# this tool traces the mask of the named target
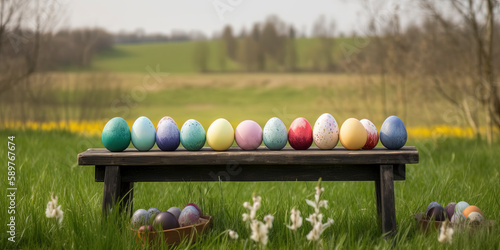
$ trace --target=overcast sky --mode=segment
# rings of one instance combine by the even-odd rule
[[[230,24],[239,30],[243,27],[250,28],[253,23],[263,21],[268,15],[276,15],[287,23],[292,23],[298,31],[310,33],[314,22],[320,15],[325,15],[329,21],[334,20],[336,24],[337,33],[342,32],[348,34],[352,32],[362,33],[366,26],[367,14],[371,12],[381,16],[394,11],[394,4],[398,0],[386,1],[381,5],[374,0],[357,1],[337,0],[188,0],[61,0],[65,4],[66,17],[62,25],[72,27],[102,27],[112,32],[131,31],[142,29],[148,33],[169,33],[173,30],[182,30],[187,31],[198,30],[210,36],[215,32],[219,32],[225,24]],[[407,5],[399,10],[410,9]]]

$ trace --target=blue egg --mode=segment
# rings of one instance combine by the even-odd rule
[[[154,126],[150,119],[144,116],[141,116],[136,120],[132,126],[131,133],[131,137],[132,143],[137,150],[142,151],[148,151],[154,146],[155,142],[156,131]]]
[[[200,150],[204,146],[206,139],[206,134],[204,129],[202,125],[197,121],[193,119],[188,119],[183,125],[180,132],[180,140],[183,146],[187,150],[193,151]]]
[[[176,123],[171,117],[165,115],[159,122],[157,126],[156,135],[156,143],[159,148],[163,151],[173,151],[177,149],[180,143],[180,133]]]
[[[288,134],[287,129],[284,123],[277,117],[272,117],[265,125],[263,131],[263,141],[267,148],[273,150],[279,150],[283,148],[287,143],[288,138]]]
[[[436,207],[440,207],[444,209],[441,204],[440,204],[436,202],[431,202],[428,206],[426,210],[425,214],[429,214],[428,213],[432,208]]]
[[[469,206],[470,206],[467,202],[463,201],[461,201],[457,203],[455,207],[455,213],[462,213],[464,209],[468,207]]]
[[[406,128],[404,124],[400,118],[396,116],[389,116],[384,122],[380,130],[380,140],[383,145],[387,148],[392,150],[396,150],[402,148],[406,144],[407,138],[407,133]]]

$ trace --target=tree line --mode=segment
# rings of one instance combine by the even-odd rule
[[[418,83],[421,91],[431,100],[437,94],[447,100],[454,112],[443,114],[443,121],[450,124],[460,125],[464,122],[472,128],[477,138],[485,137],[490,144],[494,138],[493,128],[500,129],[500,85],[498,72],[500,68],[500,23],[496,17],[500,12],[500,2],[493,0],[452,0],[442,1],[422,0],[414,7],[425,14],[421,23],[412,24],[405,27],[401,24],[401,13],[397,11],[403,5],[398,3],[390,7],[389,15],[383,17],[372,15],[364,37],[359,37],[357,44],[343,47],[344,56],[343,69],[347,72],[362,76],[372,84],[380,84],[382,96],[386,94],[385,89],[392,88],[399,97],[398,105],[401,112],[406,113],[406,98],[412,94],[407,91],[408,85]],[[374,82],[372,75],[376,75],[379,82]]]
[[[270,16],[263,22],[258,22],[253,24],[250,30],[243,29],[236,31],[231,25],[226,25],[218,36],[210,41],[199,41],[196,46],[193,61],[196,68],[201,72],[206,72],[210,70],[209,63],[211,55],[215,57],[220,71],[229,71],[227,64],[231,62],[236,64],[240,67],[236,71],[259,72],[284,72],[313,71],[315,72],[326,71],[330,72],[338,70],[338,66],[334,60],[334,36],[335,26],[333,22],[328,22],[325,16],[320,16],[316,21],[313,26],[312,36],[314,41],[306,52],[304,58],[300,58],[297,46],[297,30],[293,25],[287,24],[276,16]],[[215,42],[218,46],[211,49],[208,43]],[[299,64],[300,59],[311,63]],[[299,65],[309,65],[304,67]]]

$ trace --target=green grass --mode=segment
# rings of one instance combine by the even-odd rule
[[[322,182],[325,188],[324,199],[329,200],[330,208],[324,211],[325,216],[333,218],[336,223],[323,234],[325,249],[341,248],[358,249],[388,248],[413,249],[457,248],[464,249],[500,249],[500,227],[497,222],[492,228],[482,228],[474,232],[462,231],[455,232],[452,245],[437,243],[437,232],[423,233],[417,229],[413,215],[424,210],[431,201],[443,203],[464,200],[481,208],[487,219],[499,221],[500,217],[499,192],[500,188],[498,167],[500,143],[489,146],[474,140],[443,138],[408,142],[408,145],[416,145],[420,153],[420,164],[407,166],[407,180],[395,183],[395,191],[398,231],[394,238],[384,240],[377,224],[373,182]],[[116,213],[106,218],[101,217],[101,208],[103,184],[93,182],[93,167],[76,165],[76,154],[90,147],[101,147],[100,137],[84,137],[64,132],[1,131],[0,136],[4,140],[0,152],[5,165],[7,136],[15,134],[17,176],[16,216],[17,244],[8,243],[5,227],[7,220],[7,197],[0,198],[0,219],[4,224],[0,241],[0,249],[11,248],[37,249],[41,248],[60,249],[76,248],[95,249],[137,249],[142,248],[127,228],[128,220]],[[269,249],[290,249],[313,248],[304,238],[310,228],[307,221],[295,236],[284,225],[289,224],[288,213],[292,207],[297,206],[305,216],[312,212],[303,199],[312,198],[316,182],[222,183],[140,183],[136,184],[134,194],[134,209],[156,206],[164,210],[171,206],[182,206],[190,201],[200,204],[205,213],[214,216],[213,228],[191,247],[209,249],[254,249],[254,244],[248,240],[249,231],[241,220],[241,215],[244,211],[242,203],[250,200],[253,191],[263,197],[262,207],[257,214],[260,218],[269,213],[275,216],[274,225],[270,232]],[[64,214],[62,225],[58,226],[55,220],[45,217],[45,209],[51,193],[57,195]],[[237,241],[229,240],[225,233],[226,228],[236,230],[241,238]],[[6,190],[6,167],[1,172],[1,189]],[[189,243],[184,242],[177,249],[187,248]]]
[[[146,67],[155,68],[158,64],[163,71],[171,73],[195,73],[198,71],[193,62],[194,54],[197,42],[192,41],[186,42],[157,43],[135,44],[121,44],[115,45],[113,49],[97,55],[92,63],[92,70],[115,72],[146,72]],[[313,63],[310,57],[311,51],[318,42],[316,39],[306,38],[301,38],[296,40],[296,44],[299,68],[310,68]],[[221,45],[219,41],[209,41],[209,58],[208,67],[209,71],[221,71],[218,54],[220,53]],[[333,54],[334,60],[338,61],[343,59],[342,44],[352,44],[355,42],[350,38],[339,38],[334,41]],[[226,63],[226,71],[240,71],[243,69],[237,63],[227,58]]]
[[[146,72],[146,67],[150,66],[153,70],[158,64],[163,71],[171,73],[195,73],[197,70],[193,62],[194,54],[196,50],[196,42],[192,41],[188,42],[156,43],[140,44],[115,45],[112,50],[99,54],[92,63],[92,68],[96,70],[115,72]],[[220,48],[219,43],[214,41],[209,41],[209,48],[210,52],[208,65],[211,70],[219,69],[217,54]],[[227,65],[227,70],[235,70],[235,64],[228,60]]]

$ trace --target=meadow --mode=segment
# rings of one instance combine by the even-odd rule
[[[296,117],[306,117],[311,124],[323,113],[330,112],[340,124],[349,117],[368,118],[379,128],[386,117],[394,114],[401,117],[410,132],[408,145],[415,145],[420,153],[420,164],[407,165],[407,181],[395,183],[395,191],[398,231],[395,236],[385,240],[377,224],[373,182],[322,182],[325,192],[323,198],[329,201],[330,208],[322,212],[336,221],[323,235],[325,249],[426,248],[500,249],[500,227],[497,222],[490,228],[456,231],[451,245],[437,242],[437,232],[423,233],[417,227],[413,215],[423,211],[432,200],[444,204],[464,200],[481,208],[487,219],[496,221],[500,218],[498,153],[500,142],[496,141],[491,146],[467,133],[465,121],[454,108],[427,83],[408,81],[403,89],[401,84],[387,83],[384,91],[381,79],[375,76],[364,77],[343,74],[227,73],[194,74],[189,53],[195,45],[188,43],[120,45],[114,50],[97,58],[90,72],[53,72],[45,86],[32,86],[40,89],[44,101],[35,104],[27,111],[40,114],[40,121],[20,122],[4,119],[0,124],[0,136],[7,146],[7,136],[15,135],[16,148],[16,244],[11,244],[5,229],[0,234],[0,248],[49,249],[83,248],[88,249],[138,249],[147,248],[136,241],[129,228],[129,219],[115,211],[105,218],[101,213],[103,183],[94,183],[94,167],[77,165],[76,155],[90,147],[102,147],[100,132],[108,119],[117,116],[124,117],[131,124],[140,115],[148,116],[155,125],[166,114],[176,120],[179,127],[188,119],[197,119],[206,129],[216,118],[225,117],[235,128],[242,120],[253,119],[262,126],[273,116],[280,117],[288,127]],[[184,242],[175,249],[252,249],[258,247],[249,239],[250,233],[242,220],[243,202],[251,200],[253,192],[263,197],[262,206],[258,213],[258,218],[271,213],[275,218],[269,237],[268,249],[297,249],[318,247],[306,241],[306,234],[312,229],[306,221],[296,234],[288,229],[290,208],[297,207],[305,218],[313,211],[304,200],[313,198],[316,182],[277,182],[243,183],[215,182],[187,183],[137,183],[134,192],[134,209],[156,207],[165,210],[172,206],[183,206],[190,202],[198,203],[205,212],[214,218],[213,227],[195,243]],[[57,196],[65,217],[60,226],[54,218],[46,218],[45,209],[52,193]],[[17,118],[17,107],[28,106],[13,95],[0,108],[3,114],[14,114],[9,118]],[[8,199],[0,198],[1,222],[8,221]],[[7,188],[7,170],[0,172],[2,190]],[[228,229],[237,231],[241,239],[232,241],[227,234]],[[2,158],[6,162],[7,147],[0,147]],[[157,51],[170,52],[167,58]]]
[[[191,74],[198,72],[193,62],[197,41],[188,41],[186,42],[154,43],[132,44],[123,44],[115,45],[113,49],[97,55],[93,62],[90,70],[95,71],[106,71],[126,73],[136,72],[143,72],[147,65],[153,66],[159,64],[171,73]],[[312,67],[313,62],[310,57],[310,48],[317,43],[317,39],[311,38],[296,38],[297,63],[297,67],[302,68]],[[208,41],[208,71],[221,71],[220,56],[222,45],[220,41]],[[335,40],[332,52],[333,58],[336,62],[343,58],[342,48],[353,48],[360,47],[354,45],[361,43],[351,38],[339,38]],[[236,72],[241,71],[237,63],[229,59],[226,59],[226,68],[222,71]]]
[[[451,246],[437,241],[437,232],[424,233],[418,229],[413,217],[416,213],[424,211],[428,203],[435,200],[445,205],[449,202],[465,200],[480,207],[488,220],[498,221],[500,214],[498,170],[500,143],[489,146],[476,140],[456,138],[435,138],[420,140],[410,140],[407,145],[416,145],[420,153],[420,164],[407,166],[407,181],[395,183],[395,191],[398,231],[395,237],[385,240],[377,224],[373,182],[323,182],[324,191],[323,198],[329,201],[330,208],[323,211],[324,215],[336,221],[323,235],[325,249],[342,248],[407,248],[414,249],[431,248],[498,249],[500,245],[498,238],[500,227],[497,222],[492,228],[482,228],[473,231],[465,230],[455,232]],[[137,249],[144,248],[134,238],[128,227],[129,220],[116,212],[105,218],[101,216],[101,208],[103,184],[93,182],[93,167],[76,165],[76,155],[88,147],[101,147],[100,137],[96,136],[83,136],[67,132],[55,131],[23,131],[1,130],[0,134],[6,144],[7,136],[15,135],[17,192],[16,221],[17,235],[15,244],[8,243],[4,229],[1,234],[0,249],[17,248],[32,249],[36,248]],[[249,239],[249,230],[241,219],[244,201],[250,201],[254,192],[262,197],[262,207],[258,212],[258,218],[271,213],[275,218],[269,237],[268,249],[290,249],[315,248],[305,237],[311,227],[306,221],[295,235],[285,225],[290,225],[289,212],[292,207],[300,209],[304,217],[313,211],[304,201],[313,197],[315,182],[278,182],[256,183],[204,182],[200,183],[136,183],[134,194],[134,208],[148,208],[154,206],[164,210],[171,206],[182,206],[190,201],[199,204],[206,213],[214,217],[213,227],[195,243],[184,242],[175,249],[190,247],[197,249],[251,249],[256,246]],[[45,209],[52,193],[57,196],[65,216],[60,226],[54,218],[45,218]],[[226,229],[232,229],[239,233],[240,239],[235,241],[228,238]],[[0,200],[0,207],[7,208],[7,198]],[[5,210],[0,215],[1,221],[7,221],[7,214]],[[8,150],[2,146],[0,153],[6,156]],[[2,179],[6,179],[6,171],[2,171]],[[6,182],[2,181],[2,189],[6,189]]]

